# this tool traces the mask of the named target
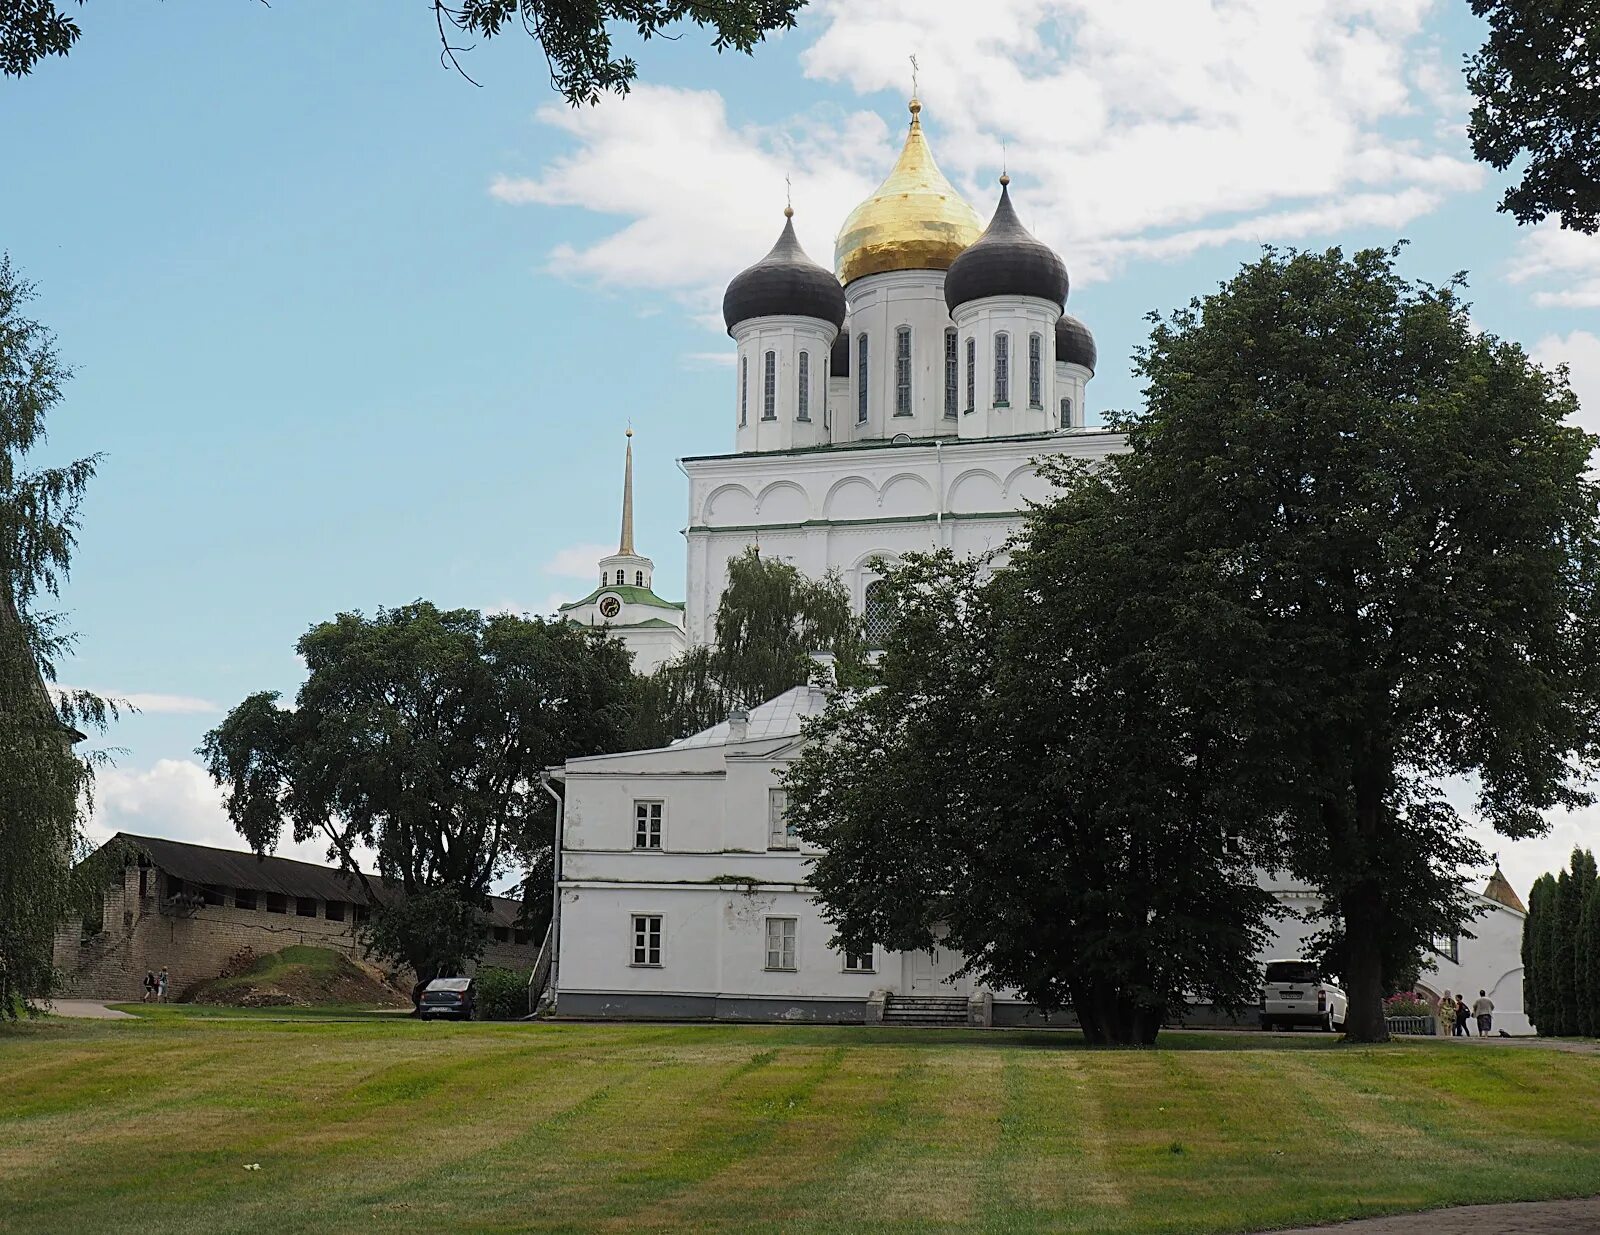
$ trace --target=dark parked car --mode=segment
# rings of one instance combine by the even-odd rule
[[[425,1018],[433,1016],[448,1016],[471,1020],[476,1010],[476,989],[473,979],[466,977],[435,978],[427,984],[421,998],[420,1015]]]

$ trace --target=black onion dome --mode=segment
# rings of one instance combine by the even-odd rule
[[[740,322],[767,316],[800,316],[826,321],[838,328],[844,321],[846,305],[841,284],[832,272],[812,262],[802,249],[794,232],[791,211],[786,210],[786,224],[776,244],[765,257],[736,276],[728,285],[723,302],[724,321],[730,335]]]
[[[1070,283],[1064,263],[1054,251],[1033,236],[1022,224],[1010,202],[1007,177],[1001,177],[1002,193],[995,212],[985,232],[956,258],[945,275],[945,300],[952,314],[962,304],[993,296],[1026,296],[1047,300],[1064,307]]]
[[[1097,360],[1097,348],[1092,334],[1079,319],[1064,313],[1058,320],[1055,331],[1055,357],[1057,362],[1082,365],[1093,375]]]

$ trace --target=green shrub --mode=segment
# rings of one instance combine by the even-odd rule
[[[529,1014],[527,988],[531,971],[515,971],[497,967],[486,966],[478,969],[476,978],[478,1018],[485,1020],[517,1020]]]

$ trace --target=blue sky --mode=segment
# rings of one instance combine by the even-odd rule
[[[444,605],[541,611],[585,591],[595,547],[615,542],[623,426],[636,425],[639,540],[667,594],[681,575],[685,488],[672,459],[732,447],[731,381],[716,306],[725,280],[771,245],[790,175],[802,241],[826,264],[837,222],[888,168],[902,130],[911,52],[919,55],[925,124],[944,169],[986,217],[1004,144],[1018,207],[1074,274],[1070,309],[1094,329],[1102,357],[1090,409],[1136,404],[1128,362],[1150,309],[1169,309],[1224,278],[1264,242],[1357,246],[1410,238],[1405,268],[1433,280],[1470,270],[1475,321],[1573,369],[1574,384],[1600,408],[1600,244],[1496,214],[1502,178],[1470,161],[1459,63],[1482,34],[1463,0],[1145,0],[1114,7],[1083,0],[820,0],[752,59],[716,56],[698,31],[639,49],[642,84],[632,97],[574,114],[550,90],[537,47],[513,35],[468,56],[479,89],[440,67],[427,10],[369,1],[86,5],[80,46],[21,81],[0,80],[0,244],[41,292],[36,308],[78,372],[54,424],[53,455],[104,452],[66,602],[82,640],[62,678],[144,703],[106,738],[123,751],[102,782],[99,826],[232,843],[192,749],[245,693],[298,684],[293,642],[312,621],[425,596]],[[1507,859],[1519,887],[1594,826],[1568,819],[1553,839]]]

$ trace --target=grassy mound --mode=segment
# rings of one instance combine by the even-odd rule
[[[258,956],[244,955],[231,962],[222,976],[198,984],[184,993],[182,1002],[242,1007],[313,1007],[327,1005],[362,1006],[409,1006],[409,999],[344,954],[329,949],[296,944],[274,953]]]

